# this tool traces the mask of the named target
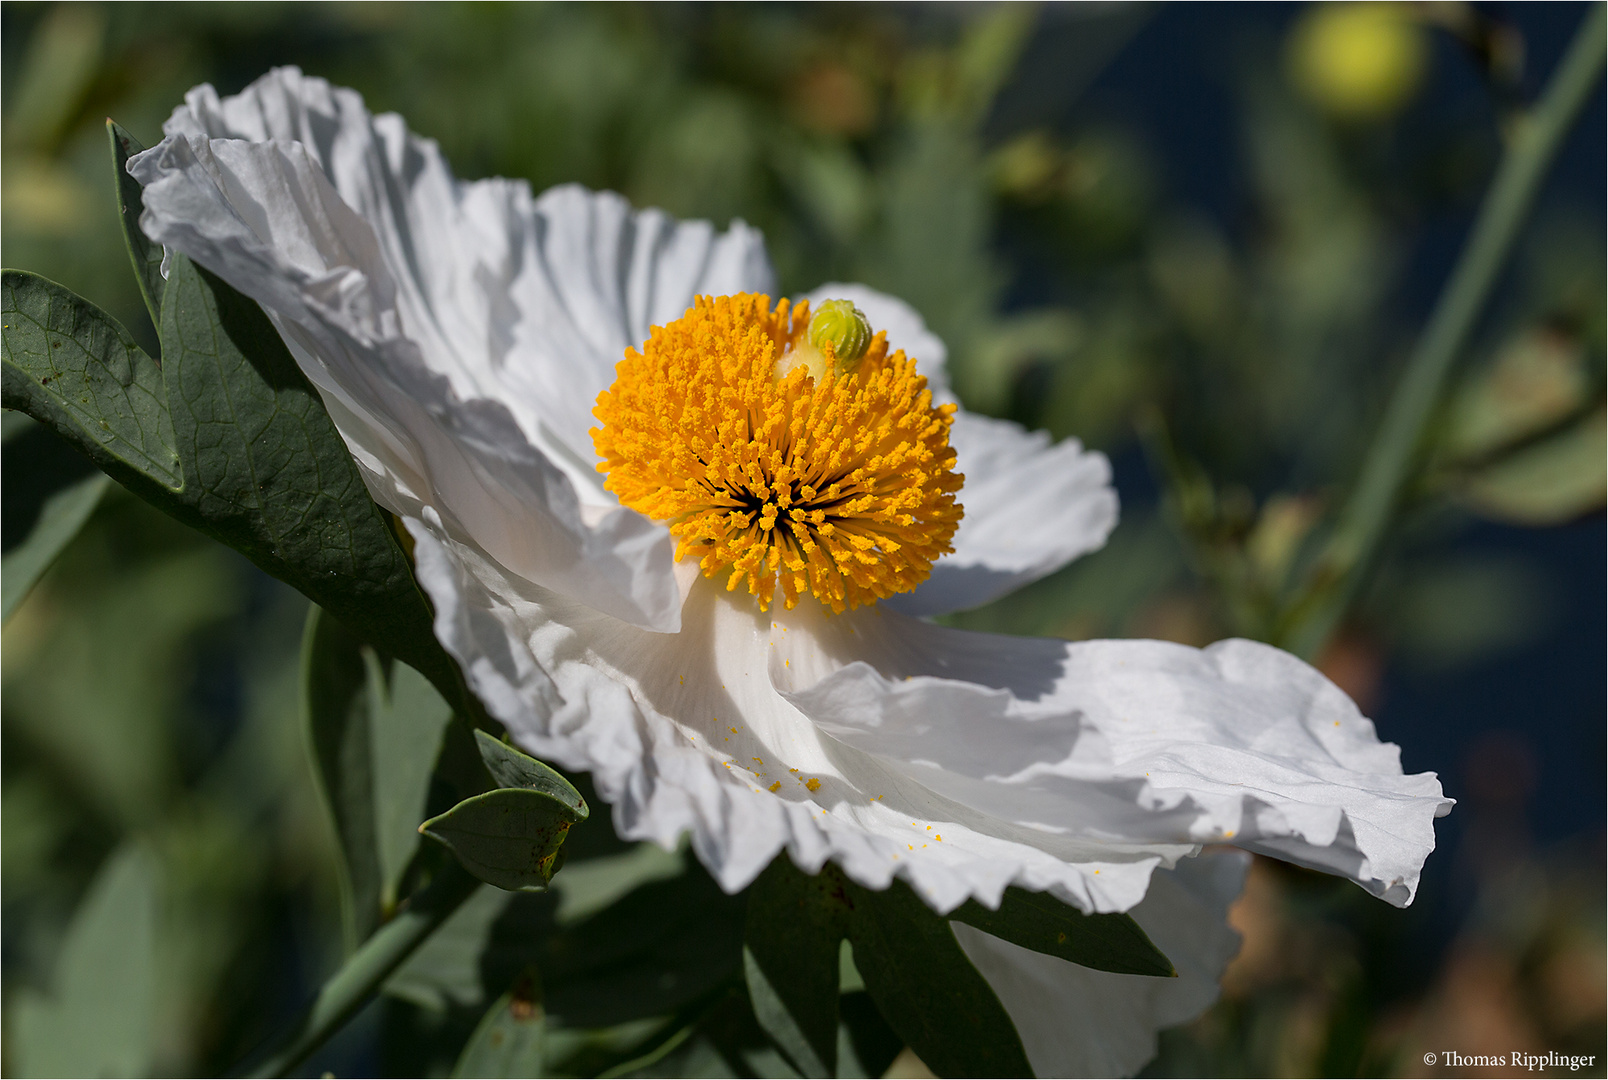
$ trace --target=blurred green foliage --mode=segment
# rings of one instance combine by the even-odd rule
[[[1147,461],[1164,492],[1159,507],[1129,506],[1109,547],[1016,596],[954,620],[978,628],[1069,636],[1147,635],[1201,644],[1232,632],[1265,638],[1352,474],[1416,329],[1399,301],[1413,274],[1410,238],[1425,218],[1465,210],[1488,178],[1514,98],[1514,31],[1464,7],[1304,12],[1283,41],[1247,32],[1229,64],[1249,224],[1237,230],[1170,193],[1157,151],[1135,125],[1071,105],[1156,12],[1135,8],[361,4],[5,4],[0,218],[4,262],[58,280],[115,314],[149,350],[155,339],[122,248],[101,123],[108,114],[148,145],[186,89],[207,80],[226,93],[287,61],[357,90],[440,142],[457,172],[611,188],[681,216],[747,220],[763,229],[787,292],[830,280],[861,280],[913,303],[950,347],[956,387],[970,406]],[[12,1073],[221,1074],[275,1031],[341,957],[340,861],[297,724],[296,655],[306,600],[115,488],[4,629],[3,844],[5,1070]],[[334,1068],[443,1076],[486,1016],[471,1062],[498,1024],[581,1076],[651,1042],[639,1075],[774,1074],[779,1064],[743,1003],[720,997],[738,958],[741,913],[681,856],[619,845],[598,813],[576,831],[556,893],[536,898],[483,891],[392,980],[379,1012],[328,1054]],[[1401,534],[1322,666],[1367,707],[1387,660],[1452,669],[1534,638],[1550,615],[1530,564],[1444,554],[1466,515],[1544,526],[1601,510],[1604,497],[1604,260],[1601,206],[1546,205],[1439,422]],[[1429,997],[1408,998],[1386,977],[1412,924],[1341,884],[1262,866],[1237,916],[1249,942],[1219,1008],[1166,1039],[1156,1074],[1352,1074],[1408,1068],[1420,1041],[1457,1033],[1459,993],[1483,985],[1536,1047],[1602,1053],[1600,882],[1578,881],[1530,854],[1476,874],[1490,919],[1461,936]],[[1449,57],[1484,79],[1491,103],[1478,119],[1412,109]],[[585,943],[624,931],[588,919],[630,893],[608,920],[652,911],[652,933],[603,968],[587,967]],[[7,416],[7,491],[66,452]],[[845,1028],[864,1067],[892,1058],[874,1023]],[[1517,866],[1546,884],[1522,919],[1504,892]],[[654,1035],[692,1008],[716,1018],[683,1044]],[[82,1040],[83,1016],[115,1018]],[[850,992],[844,1014],[875,1007]]]

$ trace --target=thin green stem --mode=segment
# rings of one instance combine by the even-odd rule
[[[1601,3],[1592,6],[1536,107],[1520,120],[1478,214],[1471,235],[1397,386],[1333,536],[1310,581],[1308,595],[1296,612],[1283,644],[1302,656],[1313,657],[1326,643],[1374,562],[1423,445],[1425,432],[1440,403],[1455,359],[1463,352],[1532,209],[1541,186],[1598,79],[1604,64],[1605,11]]]
[[[452,862],[423,890],[415,895],[395,917],[375,931],[322,987],[284,1045],[257,1066],[249,1075],[256,1077],[283,1077],[292,1071],[350,1020],[384,981],[399,966],[474,893],[481,883]]]

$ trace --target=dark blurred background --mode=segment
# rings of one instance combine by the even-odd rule
[[[110,115],[149,146],[186,89],[207,80],[227,95],[279,63],[353,87],[440,143],[459,174],[580,182],[682,215],[759,225],[789,293],[832,279],[860,280],[911,301],[950,345],[956,385],[968,406],[1082,440],[1112,456],[1124,516],[1107,549],[956,624],[1017,633],[1162,637],[1199,645],[1232,634],[1269,638],[1309,542],[1346,491],[1409,349],[1448,275],[1518,110],[1534,99],[1585,14],[1585,5],[816,5],[56,4],[0,4],[3,98],[0,221],[4,265],[38,271],[87,296],[151,339],[116,223],[104,119]],[[1559,162],[1433,429],[1431,449],[1376,575],[1318,664],[1360,702],[1412,771],[1436,770],[1459,807],[1440,824],[1417,904],[1399,912],[1334,879],[1259,860],[1234,918],[1247,939],[1216,1008],[1167,1036],[1149,1075],[1426,1075],[1423,1053],[1569,1052],[1605,1060],[1605,748],[1604,99],[1600,84]],[[91,1009],[113,1073],[223,1073],[295,1010],[342,952],[332,846],[296,721],[296,656],[306,600],[116,489],[4,629],[0,896],[3,900],[4,1071],[51,1075]],[[417,1068],[379,1045],[388,1005],[374,1008],[313,1065],[345,1074]],[[6,415],[7,551],[25,530],[11,499],[57,451],[42,430]]]

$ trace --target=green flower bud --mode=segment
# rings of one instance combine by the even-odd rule
[[[808,342],[823,352],[827,341],[831,343],[837,373],[843,374],[853,371],[865,354],[872,338],[872,330],[867,316],[848,300],[828,300],[823,302],[811,319],[808,329]]]

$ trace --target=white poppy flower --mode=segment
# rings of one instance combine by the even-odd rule
[[[1015,1018],[1031,1061],[1043,1075],[1132,1072],[1155,1052],[1155,1031],[1204,1009],[1237,942],[1222,918],[1244,875],[1238,852],[1184,861],[1208,844],[1229,844],[1343,875],[1397,906],[1410,902],[1446,801],[1433,774],[1409,775],[1348,698],[1307,664],[1265,645],[1233,639],[1202,650],[1152,640],[1072,643],[961,632],[914,618],[979,605],[1102,545],[1117,515],[1104,457],[1001,421],[948,410],[943,346],[904,303],[859,286],[827,285],[806,300],[850,299],[887,338],[870,364],[888,385],[873,393],[865,370],[804,382],[729,359],[764,322],[773,352],[801,346],[801,329],[749,296],[776,292],[760,235],[740,222],[723,232],[568,185],[534,197],[523,182],[455,180],[434,142],[412,135],[397,115],[371,116],[356,93],[280,68],[230,99],[203,85],[170,118],[164,141],[129,164],[145,187],[143,229],[260,302],[326,403],[377,502],[400,516],[415,539],[418,577],[437,609],[436,632],[490,712],[532,753],[591,774],[623,837],[673,846],[682,835],[725,889],[742,889],[782,850],[811,872],[830,859],[873,889],[901,876],[940,913],[972,897],[992,907],[1009,884],[1050,892],[1088,912],[1132,911],[1185,976],[1165,981],[1090,971],[959,927],[960,940]],[[785,396],[842,392],[850,431],[754,435]],[[804,487],[835,439],[861,470],[858,510]],[[754,522],[787,514],[778,467],[814,516],[789,533]],[[721,328],[689,309],[698,297],[725,297]],[[705,523],[673,535],[652,513]],[[719,394],[697,381],[705,367],[728,381]],[[611,449],[618,469],[599,473],[600,448]]]

